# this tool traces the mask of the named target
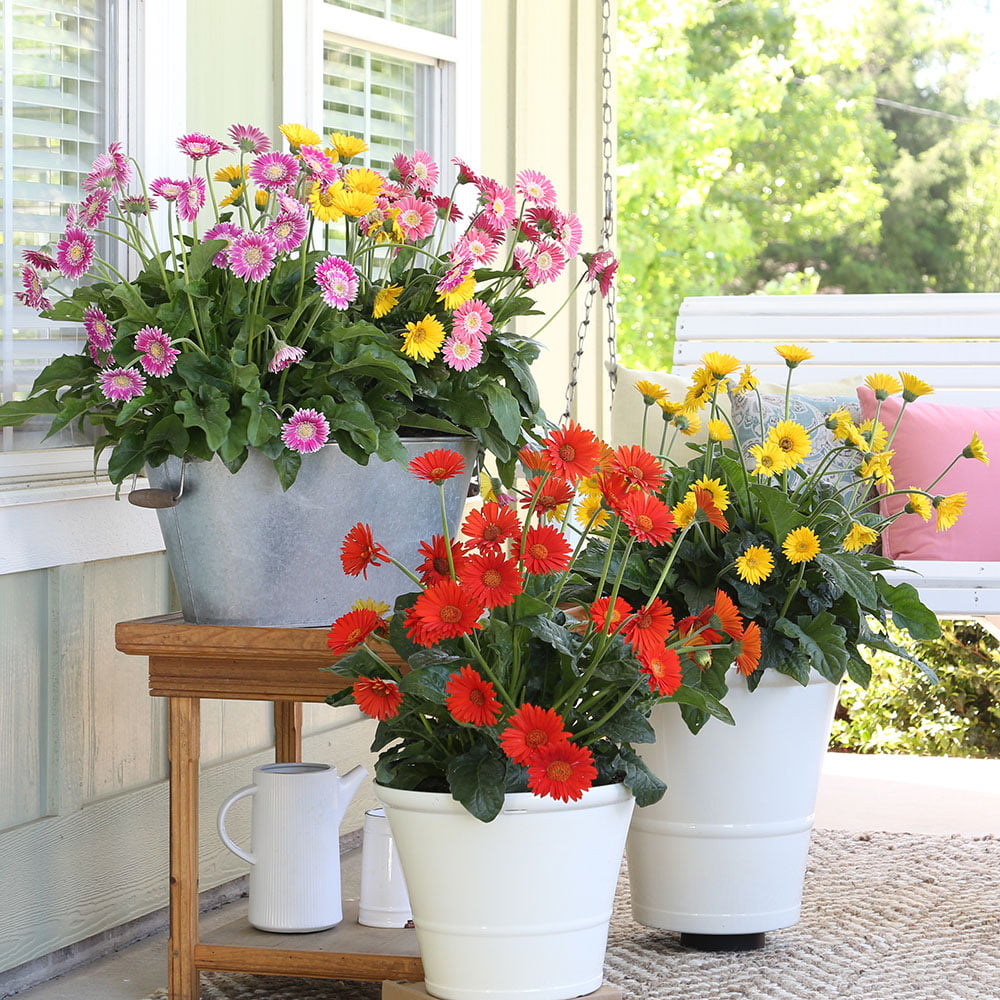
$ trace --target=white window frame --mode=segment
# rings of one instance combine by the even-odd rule
[[[155,513],[115,500],[116,488],[105,476],[94,476],[92,448],[86,447],[0,452],[0,574],[162,551],[163,545]],[[116,120],[125,123],[124,146],[142,165],[147,178],[177,171],[184,165],[174,139],[184,132],[186,113],[186,4],[173,0],[131,0],[117,5],[116,41],[121,75],[117,88]]]

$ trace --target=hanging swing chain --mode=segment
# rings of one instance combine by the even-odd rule
[[[611,0],[602,0],[602,111],[603,133],[602,139],[604,211],[602,229],[601,249],[613,250],[615,207],[613,161],[611,51]],[[591,283],[584,301],[584,314],[578,329],[576,349],[573,356],[570,380],[566,390],[566,407],[561,420],[569,420],[578,382],[580,365],[584,352],[596,290],[595,284]],[[607,313],[607,335],[610,387],[612,398],[616,387],[616,288],[612,282],[605,301]]]

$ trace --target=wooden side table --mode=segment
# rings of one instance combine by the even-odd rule
[[[323,702],[328,694],[347,685],[347,680],[317,669],[335,662],[323,629],[230,627],[186,624],[178,614],[117,623],[116,647],[124,653],[148,656],[150,694],[168,699],[168,726],[170,829],[170,923],[168,989],[169,1000],[199,1000],[201,970],[231,971],[290,976],[360,980],[423,980],[423,971],[414,930],[378,930],[356,924],[356,909],[346,904],[344,921],[332,930],[305,935],[281,935],[255,931],[242,919],[203,940],[199,934],[198,879],[198,813],[200,749],[200,701],[204,698],[272,701],[274,705],[276,762],[301,761],[302,702]]]

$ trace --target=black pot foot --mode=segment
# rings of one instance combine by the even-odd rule
[[[765,947],[765,932],[740,934],[712,934],[682,933],[680,941],[682,947],[709,952],[736,952],[756,950]]]

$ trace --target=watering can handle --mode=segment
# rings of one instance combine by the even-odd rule
[[[254,795],[259,787],[255,785],[249,785],[233,793],[221,806],[217,818],[217,826],[220,837],[227,848],[239,857],[251,864],[256,864],[256,858],[235,844],[228,834],[225,828],[225,816],[231,806],[238,800],[244,797]]]

